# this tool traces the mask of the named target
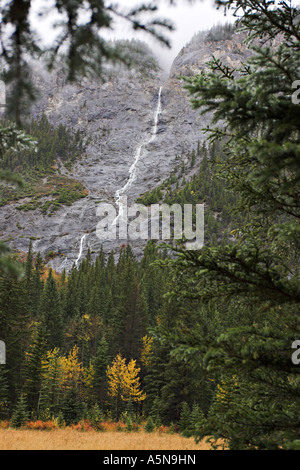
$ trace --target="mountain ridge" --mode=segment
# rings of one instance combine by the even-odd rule
[[[47,264],[59,272],[65,268],[69,271],[78,258],[86,255],[88,248],[96,255],[102,245],[107,254],[113,249],[118,252],[125,240],[101,241],[96,237],[97,215],[97,205],[102,202],[116,204],[116,191],[126,185],[137,148],[143,144],[142,154],[136,166],[136,179],[126,192],[130,204],[141,195],[157,186],[168,177],[180,160],[185,158],[185,154],[192,151],[199,141],[203,143],[205,138],[201,129],[210,123],[210,115],[200,116],[199,112],[192,109],[187,93],[179,77],[199,73],[213,54],[230,65],[236,66],[249,54],[242,42],[245,35],[234,33],[230,39],[208,42],[205,36],[196,38],[183,48],[173,62],[169,77],[165,78],[158,65],[152,60],[149,72],[137,67],[128,70],[123,67],[108,70],[110,75],[105,83],[85,78],[78,84],[65,84],[62,71],[48,73],[39,62],[34,64],[35,83],[40,93],[40,99],[31,107],[31,115],[38,120],[44,114],[53,126],[61,124],[73,131],[89,137],[85,156],[68,169],[58,159],[57,172],[78,181],[87,190],[87,196],[74,202],[72,206],[62,207],[50,216],[43,214],[40,208],[26,213],[16,209],[23,201],[0,207],[0,231],[4,239],[12,238],[11,246],[18,251],[26,251],[31,238],[34,250],[41,253],[44,258],[49,251],[55,254]],[[162,110],[157,125],[157,135],[155,140],[150,140],[160,86]],[[131,244],[137,257],[142,254],[145,241],[137,240]]]

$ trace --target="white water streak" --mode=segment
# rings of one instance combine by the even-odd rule
[[[77,267],[82,255],[83,248],[83,244],[84,240],[87,235],[88,234],[84,234],[81,238],[80,245],[80,249],[78,257],[76,261],[75,262],[76,267]]]
[[[162,88],[161,86],[159,89],[157,106],[154,117],[154,125],[152,130],[151,137],[145,144],[145,142],[138,147],[136,151],[134,161],[129,170],[129,177],[125,185],[121,188],[116,191],[115,196],[115,200],[119,207],[119,213],[113,223],[116,224],[120,214],[122,204],[121,199],[122,196],[132,184],[136,178],[136,169],[142,153],[142,148],[146,145],[152,143],[155,139],[157,134],[158,128],[159,118],[162,112],[161,100]]]
[[[122,208],[122,204],[121,200],[122,196],[135,180],[136,178],[136,169],[142,153],[142,148],[146,145],[152,143],[155,139],[157,134],[158,128],[159,118],[162,112],[161,100],[162,88],[161,86],[159,89],[157,105],[154,117],[154,125],[152,130],[151,137],[147,142],[140,145],[137,149],[135,155],[134,161],[131,166],[129,170],[129,177],[125,185],[121,188],[116,191],[115,196],[115,200],[119,207],[119,213],[113,223],[116,224],[119,217],[121,213]],[[84,234],[81,238],[80,244],[80,248],[77,260],[75,262],[76,268],[82,256],[83,248],[83,243],[85,238],[88,234]],[[60,267],[61,269],[67,263],[68,259],[67,257],[63,262]]]

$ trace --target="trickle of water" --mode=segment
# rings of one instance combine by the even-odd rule
[[[154,116],[154,124],[151,137],[146,143],[142,143],[137,149],[135,155],[134,161],[129,170],[129,177],[125,185],[121,188],[116,191],[115,196],[116,203],[119,204],[122,194],[131,186],[133,182],[136,178],[136,169],[142,153],[142,148],[146,145],[153,142],[156,137],[158,129],[159,117],[162,112],[161,97],[162,91],[162,87],[159,88],[157,107]]]
[[[76,261],[75,260],[75,265],[78,266],[78,264],[81,258],[83,249],[83,244],[84,240],[87,235],[88,234],[84,234],[81,238],[80,245],[80,249],[78,257]]]
[[[121,199],[124,192],[131,186],[133,182],[136,178],[136,169],[142,153],[142,148],[146,145],[151,143],[155,140],[158,130],[159,117],[162,112],[161,100],[162,88],[161,86],[159,89],[157,107],[154,116],[154,125],[151,133],[151,137],[148,141],[143,143],[137,147],[134,160],[129,170],[129,177],[125,185],[121,188],[116,191],[115,196],[115,200],[119,207],[119,214],[115,219],[114,223],[116,223],[120,215],[122,208],[122,204]],[[80,248],[77,260],[75,262],[76,268],[82,256],[84,239],[86,238],[87,234],[84,234],[81,238],[80,244]],[[61,268],[68,261],[67,259],[62,263]]]
[[[151,143],[155,138],[157,134],[158,128],[159,116],[161,115],[162,111],[161,101],[162,87],[160,87],[158,95],[158,102],[154,120],[154,125],[152,133],[152,137],[150,139],[148,143]]]

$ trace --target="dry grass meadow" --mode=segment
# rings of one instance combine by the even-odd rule
[[[196,444],[193,438],[185,438],[175,434],[167,434],[138,432],[134,433],[118,432],[99,432],[95,431],[81,432],[71,429],[57,429],[49,431],[30,430],[0,429],[0,450],[210,450],[210,445],[204,441]]]

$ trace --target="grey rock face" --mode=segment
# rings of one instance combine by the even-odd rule
[[[196,147],[198,141],[203,142],[204,136],[201,129],[209,123],[209,117],[201,117],[198,111],[193,110],[178,75],[192,75],[203,69],[213,53],[235,66],[246,53],[238,35],[231,40],[206,44],[202,41],[189,45],[182,50],[174,62],[169,78],[164,79],[160,72],[154,72],[148,77],[134,70],[129,71],[122,68],[114,71],[107,82],[82,80],[79,84],[65,84],[61,73],[47,73],[41,63],[34,64],[35,80],[40,92],[40,98],[32,109],[32,115],[38,119],[44,112],[54,126],[62,124],[74,131],[80,130],[83,136],[90,138],[86,156],[76,163],[70,172],[61,166],[61,172],[81,182],[88,192],[88,196],[75,202],[71,207],[63,207],[50,217],[42,214],[41,210],[23,212],[16,209],[24,200],[0,208],[0,231],[2,239],[13,238],[11,244],[16,250],[27,251],[30,236],[33,240],[33,249],[45,256],[50,250],[58,255],[48,263],[58,271],[71,268],[74,262],[79,261],[79,254],[84,257],[89,247],[93,254],[98,252],[102,243],[104,251],[117,250],[126,240],[102,241],[96,237],[96,227],[99,220],[96,213],[98,205],[102,202],[108,202],[116,205],[116,191],[125,186],[138,147],[144,143],[136,169],[136,178],[126,192],[129,204],[133,202],[143,193],[152,189],[166,179],[177,164],[176,157]],[[160,86],[162,87],[161,100],[162,112],[159,116],[156,138],[150,142]],[[141,253],[146,241],[129,241],[138,257]]]

